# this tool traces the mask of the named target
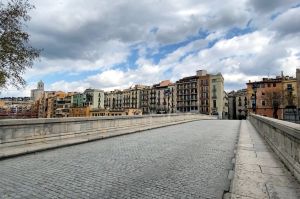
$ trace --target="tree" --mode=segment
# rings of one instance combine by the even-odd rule
[[[22,76],[27,68],[32,67],[34,59],[39,58],[40,50],[33,48],[29,43],[29,34],[23,30],[25,21],[26,23],[31,19],[28,12],[35,7],[29,3],[28,0],[11,0],[5,5],[0,2],[0,88],[6,87],[7,85],[11,85],[17,88],[24,87],[26,83]]]
[[[266,105],[270,107],[272,107],[273,111],[273,118],[278,118],[278,111],[283,102],[283,100],[282,93],[278,92],[267,92],[266,91],[265,96],[263,99],[266,101]]]
[[[293,86],[290,83],[287,88],[287,89],[284,90],[284,103],[285,107],[283,108],[296,108],[295,102],[297,99],[296,95],[294,94],[294,90],[295,90]]]

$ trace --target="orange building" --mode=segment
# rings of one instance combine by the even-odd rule
[[[283,90],[282,85],[282,78],[263,78],[262,81],[256,82],[251,82],[247,83],[247,88],[248,108],[248,112],[255,112],[260,115],[281,119],[283,118],[282,93]],[[254,108],[256,105],[256,111]]]
[[[247,83],[248,112],[255,112],[260,115],[280,119],[284,119],[284,113],[285,109],[292,107],[296,108],[298,106],[297,83],[296,78],[281,75],[274,78],[263,78],[262,81],[251,82]]]

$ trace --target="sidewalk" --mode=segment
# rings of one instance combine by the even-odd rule
[[[290,173],[276,155],[269,147],[262,137],[255,129],[248,120],[241,122],[240,135],[236,153],[235,170],[234,176],[230,190],[231,194],[228,194],[225,198],[236,198],[255,198],[259,199],[268,198],[278,198],[295,199],[300,198],[300,184]]]

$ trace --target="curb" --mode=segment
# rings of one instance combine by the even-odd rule
[[[229,186],[228,190],[224,190],[223,197],[221,198],[226,199],[231,199],[231,194],[233,182],[234,181],[235,167],[237,152],[238,145],[241,131],[241,127],[243,120],[240,120],[240,123],[238,129],[238,134],[237,136],[235,145],[233,153],[235,153],[234,154],[231,161],[232,167],[228,172],[228,176],[227,177],[229,181]]]

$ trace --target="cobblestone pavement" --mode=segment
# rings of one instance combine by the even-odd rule
[[[221,198],[224,190],[229,187],[228,172],[231,167],[231,160],[239,128],[240,121],[200,121],[156,129],[134,134],[97,141],[33,154],[0,161],[0,198],[92,198]]]

